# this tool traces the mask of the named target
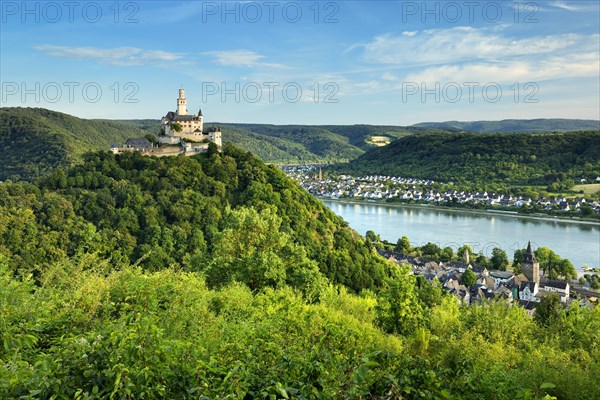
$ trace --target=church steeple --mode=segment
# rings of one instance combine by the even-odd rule
[[[535,255],[532,250],[530,241],[529,240],[528,245],[526,251],[523,256],[523,258],[522,262],[532,263],[536,262]]]
[[[526,276],[528,280],[532,282],[539,283],[539,265],[532,250],[530,240],[529,242],[526,251],[523,256],[521,263],[522,269],[523,274]]]

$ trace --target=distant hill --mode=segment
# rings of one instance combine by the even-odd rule
[[[566,119],[531,119],[527,120],[511,119],[499,121],[479,121],[465,122],[457,121],[435,122],[426,122],[413,125],[414,127],[433,128],[458,131],[479,132],[563,132],[575,131],[600,130],[600,121],[596,120]]]
[[[347,164],[339,166],[338,170],[357,174],[377,174],[424,178],[447,182],[462,182],[486,185],[496,183],[519,185],[546,184],[584,178],[592,180],[600,175],[600,131],[588,131],[588,132],[532,134],[514,133],[465,133],[412,135],[399,139],[384,147],[371,150]]]
[[[65,166],[79,160],[82,154],[91,150],[109,150],[111,143],[123,143],[127,138],[143,136],[147,133],[132,125],[109,121],[85,120],[62,113],[40,108],[27,108],[18,107],[0,109],[0,148],[2,152],[0,159],[0,180],[12,179],[32,179],[56,167]]]
[[[377,143],[386,144],[400,137],[418,133],[446,132],[440,129],[416,127],[362,125],[284,125],[229,123],[208,122],[205,126],[217,125],[222,129],[224,143],[231,143],[258,156],[268,162],[320,162],[325,161],[334,162],[347,161],[355,158],[372,148],[377,147]],[[158,134],[160,130],[160,120],[118,120],[119,123],[123,123]]]
[[[17,107],[0,109],[0,144],[3,150],[3,156],[0,160],[0,181],[10,178],[30,180],[54,168],[68,165],[80,160],[81,155],[87,151],[108,150],[113,143],[122,143],[128,138],[144,136],[149,133],[156,135],[160,133],[160,121],[152,119],[134,120],[88,120],[41,108],[25,108]],[[224,143],[232,143],[268,162],[282,163],[311,162],[336,162],[353,160],[371,148],[385,145],[398,138],[417,133],[444,132],[440,129],[417,127],[359,125],[344,126],[340,125],[315,126],[307,125],[285,125],[206,123],[206,126],[217,125],[222,128]]]

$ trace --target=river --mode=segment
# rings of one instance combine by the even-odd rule
[[[569,259],[578,270],[585,266],[600,267],[600,224],[589,224],[560,220],[550,220],[490,214],[465,213],[458,210],[442,210],[423,207],[412,207],[392,206],[381,204],[359,204],[328,200],[323,201],[334,212],[344,218],[352,228],[364,235],[367,230],[372,230],[383,239],[394,242],[401,236],[407,236],[413,246],[421,246],[431,241],[441,247],[450,246],[455,250],[465,244],[471,245],[475,252],[482,252],[489,257],[494,246],[505,250],[511,260],[515,250],[526,246],[530,240],[534,249],[542,246],[550,248],[561,257]]]

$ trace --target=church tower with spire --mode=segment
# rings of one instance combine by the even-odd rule
[[[534,282],[539,284],[540,279],[539,275],[539,271],[540,267],[531,248],[531,244],[532,243],[528,242],[528,246],[521,262],[522,272],[527,278],[530,282]]]

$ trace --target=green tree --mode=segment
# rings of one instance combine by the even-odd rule
[[[399,268],[399,272],[390,280],[388,288],[382,291],[379,295],[376,307],[377,323],[383,330],[389,333],[406,334],[413,333],[423,322],[423,308],[416,292],[416,284],[415,277],[409,274],[410,267],[405,265]]]
[[[484,254],[480,253],[478,253],[476,258],[474,264],[490,269],[492,266],[491,262]]]
[[[159,142],[158,141],[155,135],[149,133],[143,136],[150,141],[154,146],[157,146]]]
[[[540,265],[540,267],[550,279],[556,279],[560,277],[568,280],[577,278],[577,272],[570,261],[562,258],[547,247],[541,247],[534,251],[536,258]]]
[[[564,310],[559,297],[555,295],[547,295],[542,297],[542,298],[535,310],[534,319],[540,326],[557,328],[561,323],[564,318]]]
[[[500,248],[493,248],[492,252],[492,256],[490,259],[492,266],[494,269],[503,271],[506,270],[507,266],[508,266],[509,262],[506,252]]]
[[[452,248],[448,246],[447,246],[443,248],[440,255],[440,260],[445,262],[450,261],[454,258],[454,254]]]
[[[473,286],[476,282],[477,281],[477,277],[474,272],[470,269],[468,269],[462,274],[461,279],[461,283],[466,286],[469,287]]]
[[[441,250],[439,246],[433,243],[430,242],[425,245],[421,247],[421,252],[424,257],[427,257],[435,259],[439,259],[440,257]]]
[[[369,229],[366,233],[365,237],[373,243],[378,242],[381,240],[378,234],[377,236],[374,231],[370,230]]]
[[[206,273],[208,283],[214,286],[221,286],[233,282],[241,282],[249,286],[252,291],[266,287],[280,287],[288,282],[298,288],[312,293],[320,287],[322,279],[319,275],[316,263],[308,259],[304,250],[299,246],[292,243],[288,234],[279,231],[282,220],[269,208],[263,210],[259,213],[253,208],[240,207],[231,212],[225,219],[223,230],[216,235],[213,248],[212,259]]]
[[[582,204],[580,207],[580,212],[582,216],[586,217],[590,216],[594,214],[594,210],[593,209],[590,205],[586,204]]]
[[[175,132],[181,132],[183,128],[181,124],[177,122],[170,124],[170,128]]]
[[[526,249],[517,249],[514,253],[513,258],[512,267],[515,273],[518,274],[521,272],[521,262],[523,259],[524,254],[526,253]]]
[[[406,236],[402,236],[402,237],[398,239],[395,249],[395,251],[401,253],[406,254],[410,254],[412,251],[412,249],[409,238]]]

